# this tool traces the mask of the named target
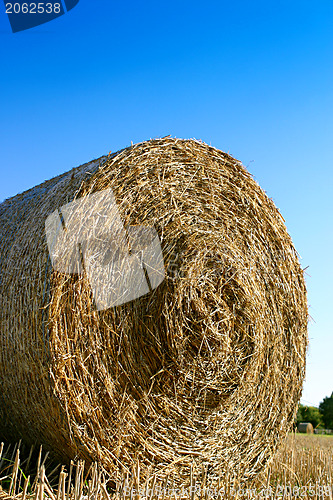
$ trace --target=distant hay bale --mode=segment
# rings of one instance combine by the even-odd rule
[[[299,433],[302,433],[313,434],[314,431],[313,426],[311,423],[299,423],[297,429]]]
[[[297,255],[280,213],[244,167],[229,155],[198,141],[168,138],[144,142],[81,166],[3,202],[0,206],[1,337],[0,342],[0,434],[8,438],[21,437],[26,441],[43,443],[62,460],[80,456],[88,462],[98,460],[117,477],[139,460],[142,473],[173,474],[178,482],[190,466],[207,466],[211,474],[235,471],[244,480],[250,480],[265,465],[293,423],[304,379],[308,318],[305,282]],[[57,210],[76,199],[80,208],[90,198],[96,201],[95,212],[100,214],[96,193],[113,192],[124,228],[150,227],[162,249],[165,274],[160,284],[136,299],[104,309],[97,307],[87,270],[74,274],[74,262],[61,263],[65,255],[50,259],[45,221],[52,221]],[[85,223],[92,206],[77,219],[78,228],[66,233],[69,248],[82,243],[80,268],[85,257],[82,253],[89,239],[105,240]]]

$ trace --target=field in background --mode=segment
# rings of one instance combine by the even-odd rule
[[[333,437],[328,435],[314,435],[290,434],[278,454],[272,462],[271,467],[266,474],[266,481],[270,477],[268,482],[274,490],[281,489],[283,495],[284,489],[289,496],[309,498],[333,498],[332,468],[333,456]]]
[[[0,500],[14,496],[19,499],[43,500],[44,497],[53,500],[110,500],[114,498],[133,500],[145,499],[149,500],[186,499],[192,500],[213,498],[222,499],[260,498],[283,499],[293,498],[316,499],[333,499],[333,488],[331,472],[333,457],[333,436],[290,434],[268,469],[258,479],[255,485],[247,487],[231,477],[227,484],[217,483],[212,484],[204,478],[197,482],[194,473],[180,489],[172,488],[172,478],[161,485],[153,476],[148,483],[141,484],[139,464],[132,475],[125,475],[121,484],[115,485],[110,477],[96,466],[85,476],[83,463],[74,464],[68,472],[59,466],[55,468],[47,463],[47,458],[42,453],[35,459],[28,454],[22,462],[16,447],[4,447],[0,461],[0,483],[3,487],[0,491]],[[34,473],[28,477],[28,469],[32,471],[33,460],[35,460]]]

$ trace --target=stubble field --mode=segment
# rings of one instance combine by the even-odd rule
[[[290,434],[271,464],[257,479],[255,483],[249,485],[243,484],[241,480],[230,471],[230,480],[225,483],[208,478],[203,470],[198,476],[194,470],[182,487],[173,488],[172,477],[160,481],[154,477],[144,483],[140,482],[140,464],[129,474],[125,474],[121,484],[115,484],[106,472],[96,466],[86,471],[82,462],[74,463],[69,467],[54,466],[42,450],[36,455],[25,452],[20,454],[17,446],[3,446],[0,462],[0,495],[2,499],[10,497],[39,500],[46,498],[53,500],[109,500],[113,498],[137,500],[142,499],[152,500],[172,498],[176,500],[187,498],[191,500],[212,498],[223,499],[257,498],[286,499],[290,498],[319,499],[333,499],[332,469],[333,451],[333,436]]]

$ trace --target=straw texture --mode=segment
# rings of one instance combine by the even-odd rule
[[[189,466],[205,467],[209,474],[223,475],[232,472],[247,482],[258,473],[272,456],[293,422],[304,378],[308,317],[305,282],[297,255],[279,211],[241,164],[230,156],[199,141],[166,138],[141,143],[84,165],[0,204],[1,337],[0,342],[0,433],[6,437],[21,436],[28,442],[40,441],[64,460],[78,455],[89,463],[96,459],[117,476],[140,462],[141,474],[173,474],[177,482],[188,475]],[[68,274],[52,269],[45,234],[45,220],[53,211],[68,203],[111,188],[125,227],[142,225],[156,228],[161,244],[165,268],[165,279],[157,288],[133,301],[101,311],[96,310],[87,276]]]

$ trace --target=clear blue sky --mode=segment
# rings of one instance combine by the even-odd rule
[[[332,251],[333,129],[333,0],[306,1],[251,1],[246,0],[191,2],[187,0],[145,1],[80,0],[79,4],[64,16],[36,28],[12,34],[3,3],[0,3],[0,160],[1,177],[0,201],[87,161],[139,141],[168,134],[184,138],[196,137],[232,154],[246,166],[281,210],[304,267],[309,266],[307,281],[310,311],[314,320],[309,327],[310,345],[303,401],[316,405],[333,391]]]

